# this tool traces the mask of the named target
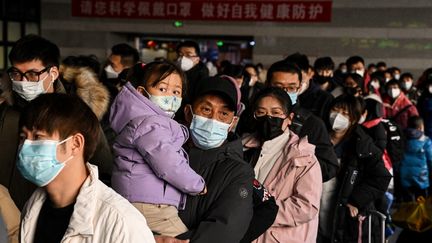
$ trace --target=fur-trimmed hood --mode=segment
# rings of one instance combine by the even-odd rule
[[[108,91],[106,87],[100,82],[96,74],[90,69],[86,67],[76,67],[61,65],[60,68],[60,79],[63,83],[68,93],[75,93],[82,98],[85,103],[91,108],[98,118],[100,121],[108,109],[110,100],[110,96]]]

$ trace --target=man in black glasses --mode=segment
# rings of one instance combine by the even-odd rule
[[[7,102],[1,103],[0,108],[0,183],[4,185],[8,188],[13,199],[20,210],[35,188],[33,185],[22,178],[16,169],[15,163],[18,144],[18,119],[20,114],[28,104],[31,101],[40,95],[46,93],[67,93],[62,83],[59,79],[61,75],[59,65],[60,51],[57,45],[37,35],[27,35],[16,42],[9,55],[9,59],[12,66],[6,72],[2,85],[3,92],[2,96],[6,97]],[[101,129],[100,140],[94,156],[89,160],[96,163],[100,168],[103,163],[112,164],[112,157],[106,140]],[[86,91],[76,93],[91,107],[100,106],[101,102],[91,98],[95,96],[95,86],[100,85],[105,92],[106,102],[109,100],[109,93],[103,88],[102,84],[91,84],[87,81],[88,87],[84,87]]]

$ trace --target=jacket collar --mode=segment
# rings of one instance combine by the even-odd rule
[[[68,228],[65,233],[65,237],[77,235],[94,235],[93,222],[94,215],[97,211],[96,205],[97,201],[97,191],[98,171],[96,166],[87,163],[86,165],[88,170],[90,174],[89,175],[83,184],[77,197],[76,202],[74,207],[74,211],[71,217]]]
[[[81,188],[75,203],[73,212],[67,229],[64,238],[76,235],[94,235],[93,220],[94,215],[97,211],[96,206],[97,188],[98,174],[97,167],[88,163],[86,165],[89,172],[90,173]],[[32,197],[32,200],[29,200],[26,208],[28,211],[22,220],[28,221],[34,225],[24,224],[26,228],[25,231],[29,232],[31,227],[33,232],[35,230],[35,223],[47,196],[46,191],[42,188],[38,188]]]
[[[272,140],[267,141],[263,144],[263,148],[264,147],[270,148],[269,151],[270,152],[276,151],[282,149],[283,151],[282,153],[283,157],[288,158],[283,160],[280,166],[284,166],[286,164],[292,159],[294,159],[294,164],[297,166],[304,166],[311,161],[307,160],[298,159],[307,156],[311,154],[315,154],[315,146],[309,143],[306,136],[300,139],[296,134],[291,131],[283,133],[283,135],[290,136],[286,144],[274,146],[279,142],[277,138],[281,137],[280,136]],[[261,144],[256,137],[256,133],[251,135],[247,136],[243,139],[244,147],[247,148],[256,148],[261,147]]]

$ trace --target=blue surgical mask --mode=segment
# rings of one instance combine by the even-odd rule
[[[181,106],[182,98],[181,98],[174,96],[160,96],[152,95],[150,94],[146,91],[148,95],[150,101],[151,101],[157,105],[168,115],[172,118],[180,107]]]
[[[231,124],[227,124],[213,119],[210,119],[200,116],[194,114],[192,120],[190,127],[191,136],[194,143],[197,147],[205,150],[220,147],[227,138],[229,128]]]
[[[298,94],[299,93],[295,92],[290,93],[292,92],[287,92],[287,93],[289,96],[291,100],[292,105],[295,105],[297,100]]]
[[[61,171],[64,167],[66,162],[73,158],[73,156],[62,162],[58,161],[56,157],[57,146],[63,143],[73,137],[70,137],[60,142],[53,140],[38,140],[34,141],[30,140],[25,140],[20,149],[18,156],[17,167],[21,174],[25,178],[36,185],[42,187],[50,183]]]

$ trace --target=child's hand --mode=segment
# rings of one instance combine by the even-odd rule
[[[207,193],[207,189],[206,184],[204,188],[198,195],[205,195]]]

